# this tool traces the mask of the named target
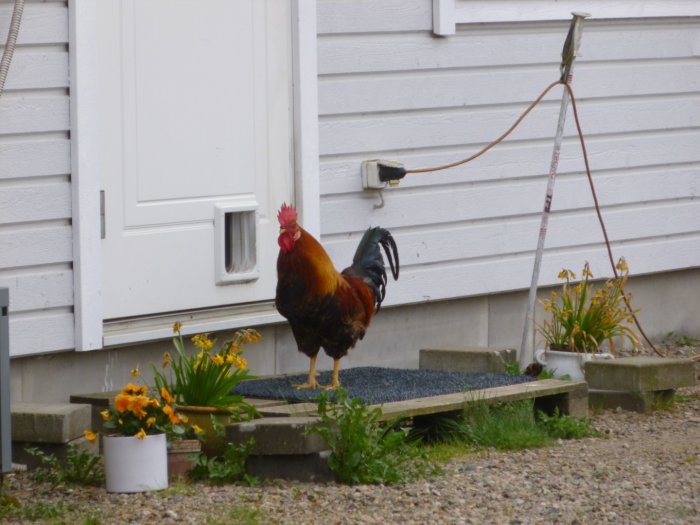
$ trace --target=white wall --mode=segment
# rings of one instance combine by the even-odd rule
[[[70,164],[68,72],[68,15],[67,2],[39,2],[30,0],[26,3],[17,46],[7,79],[5,92],[0,99],[0,287],[8,287],[10,294],[10,343],[12,356],[74,348]],[[4,46],[12,10],[12,1],[0,0],[0,40]]]
[[[529,285],[562,88],[549,95],[506,142],[471,164],[447,172],[408,175],[397,189],[384,190],[385,207],[377,210],[378,194],[361,189],[360,166],[363,159],[386,158],[404,161],[409,168],[433,166],[466,157],[501,134],[546,86],[559,77],[558,64],[569,21],[458,25],[455,36],[437,37],[432,34],[431,0],[319,0],[318,33],[322,239],[339,266],[350,259],[361,232],[370,225],[383,225],[395,233],[403,268],[399,282],[391,284],[386,303],[401,304],[523,289]],[[599,197],[616,257],[625,255],[634,275],[700,266],[700,131],[700,18],[597,20],[594,14],[586,23],[573,81]],[[610,274],[571,116],[566,130],[540,284],[553,284],[561,267],[580,268],[588,259],[597,278]]]

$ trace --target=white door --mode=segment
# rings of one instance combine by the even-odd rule
[[[104,192],[103,287],[104,319],[110,319],[267,300],[274,297],[277,224],[275,214],[279,204],[292,198],[291,24],[289,2],[272,0],[99,0],[99,164]]]

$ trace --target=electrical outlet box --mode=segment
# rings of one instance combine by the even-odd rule
[[[364,189],[384,189],[388,187],[397,187],[400,179],[394,178],[387,180],[383,180],[380,176],[380,171],[384,168],[384,176],[388,170],[391,177],[391,170],[398,168],[401,169],[405,166],[401,162],[388,160],[376,160],[366,160],[362,162],[362,184]]]

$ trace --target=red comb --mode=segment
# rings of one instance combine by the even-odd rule
[[[298,217],[296,209],[292,206],[285,203],[283,203],[278,214],[278,220],[281,226],[289,225],[296,222]]]

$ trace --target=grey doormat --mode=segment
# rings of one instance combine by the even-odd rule
[[[370,404],[376,404],[441,395],[522,383],[532,381],[532,377],[489,373],[468,373],[410,369],[381,368],[377,367],[358,367],[340,371],[340,382],[351,398],[359,398]],[[244,381],[235,388],[232,392],[248,397],[285,400],[291,403],[315,401],[320,394],[321,390],[297,390],[291,385],[305,382],[308,374],[300,374]],[[321,372],[317,380],[322,385],[330,384],[331,371]]]

